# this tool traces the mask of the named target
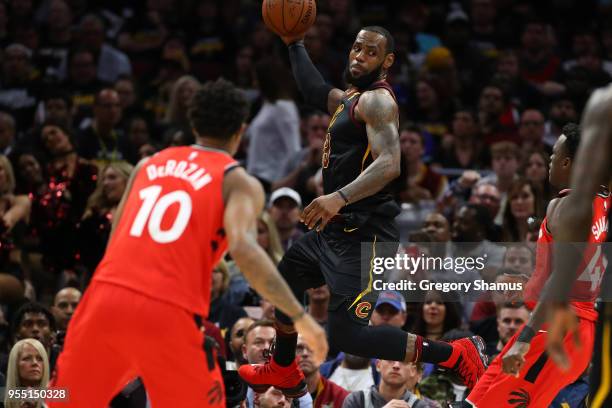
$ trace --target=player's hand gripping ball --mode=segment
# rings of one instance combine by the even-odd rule
[[[265,25],[272,31],[282,37],[289,37],[298,36],[304,33],[311,27],[315,20],[316,16],[316,5],[315,0],[263,0],[262,7],[262,15]]]

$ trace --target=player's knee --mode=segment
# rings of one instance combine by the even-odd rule
[[[330,343],[334,344],[338,349],[349,354],[362,355],[363,353],[363,343],[361,339],[367,326],[363,326],[353,322],[344,321],[344,322],[337,324],[329,324],[329,337]]]

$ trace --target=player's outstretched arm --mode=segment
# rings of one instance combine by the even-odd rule
[[[347,198],[349,203],[353,203],[376,193],[382,189],[390,182],[400,175],[400,149],[398,125],[398,110],[396,102],[390,94],[384,88],[364,93],[361,97],[356,109],[359,116],[366,124],[366,129],[372,156],[374,160],[355,180],[340,190]]]
[[[323,111],[327,111],[331,114],[335,111],[339,104],[343,94],[343,91],[326,83],[324,79],[312,62],[305,48],[302,35],[297,37],[281,37],[284,42],[288,45],[289,56],[294,77],[297,83],[299,89],[307,103]]]
[[[264,198],[263,190],[259,182],[247,174],[241,167],[232,171],[224,179],[224,195],[225,203],[224,226],[229,245],[230,254],[247,280],[254,289],[276,307],[292,319],[297,330],[313,350],[317,362],[321,362],[325,359],[328,349],[325,333],[321,327],[307,314],[275,267],[270,258],[257,242],[257,219],[263,208]]]

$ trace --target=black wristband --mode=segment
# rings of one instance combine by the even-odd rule
[[[529,326],[525,325],[518,337],[517,341],[525,343],[529,343],[535,335],[537,333]]]
[[[345,194],[340,190],[337,190],[337,193],[342,197],[345,202],[345,206],[349,204],[349,201]]]

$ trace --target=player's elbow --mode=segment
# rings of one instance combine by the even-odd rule
[[[232,258],[240,268],[240,264],[248,263],[248,259],[249,259],[253,252],[253,246],[249,239],[245,236],[246,237],[239,237],[231,241],[228,248],[230,254]]]

